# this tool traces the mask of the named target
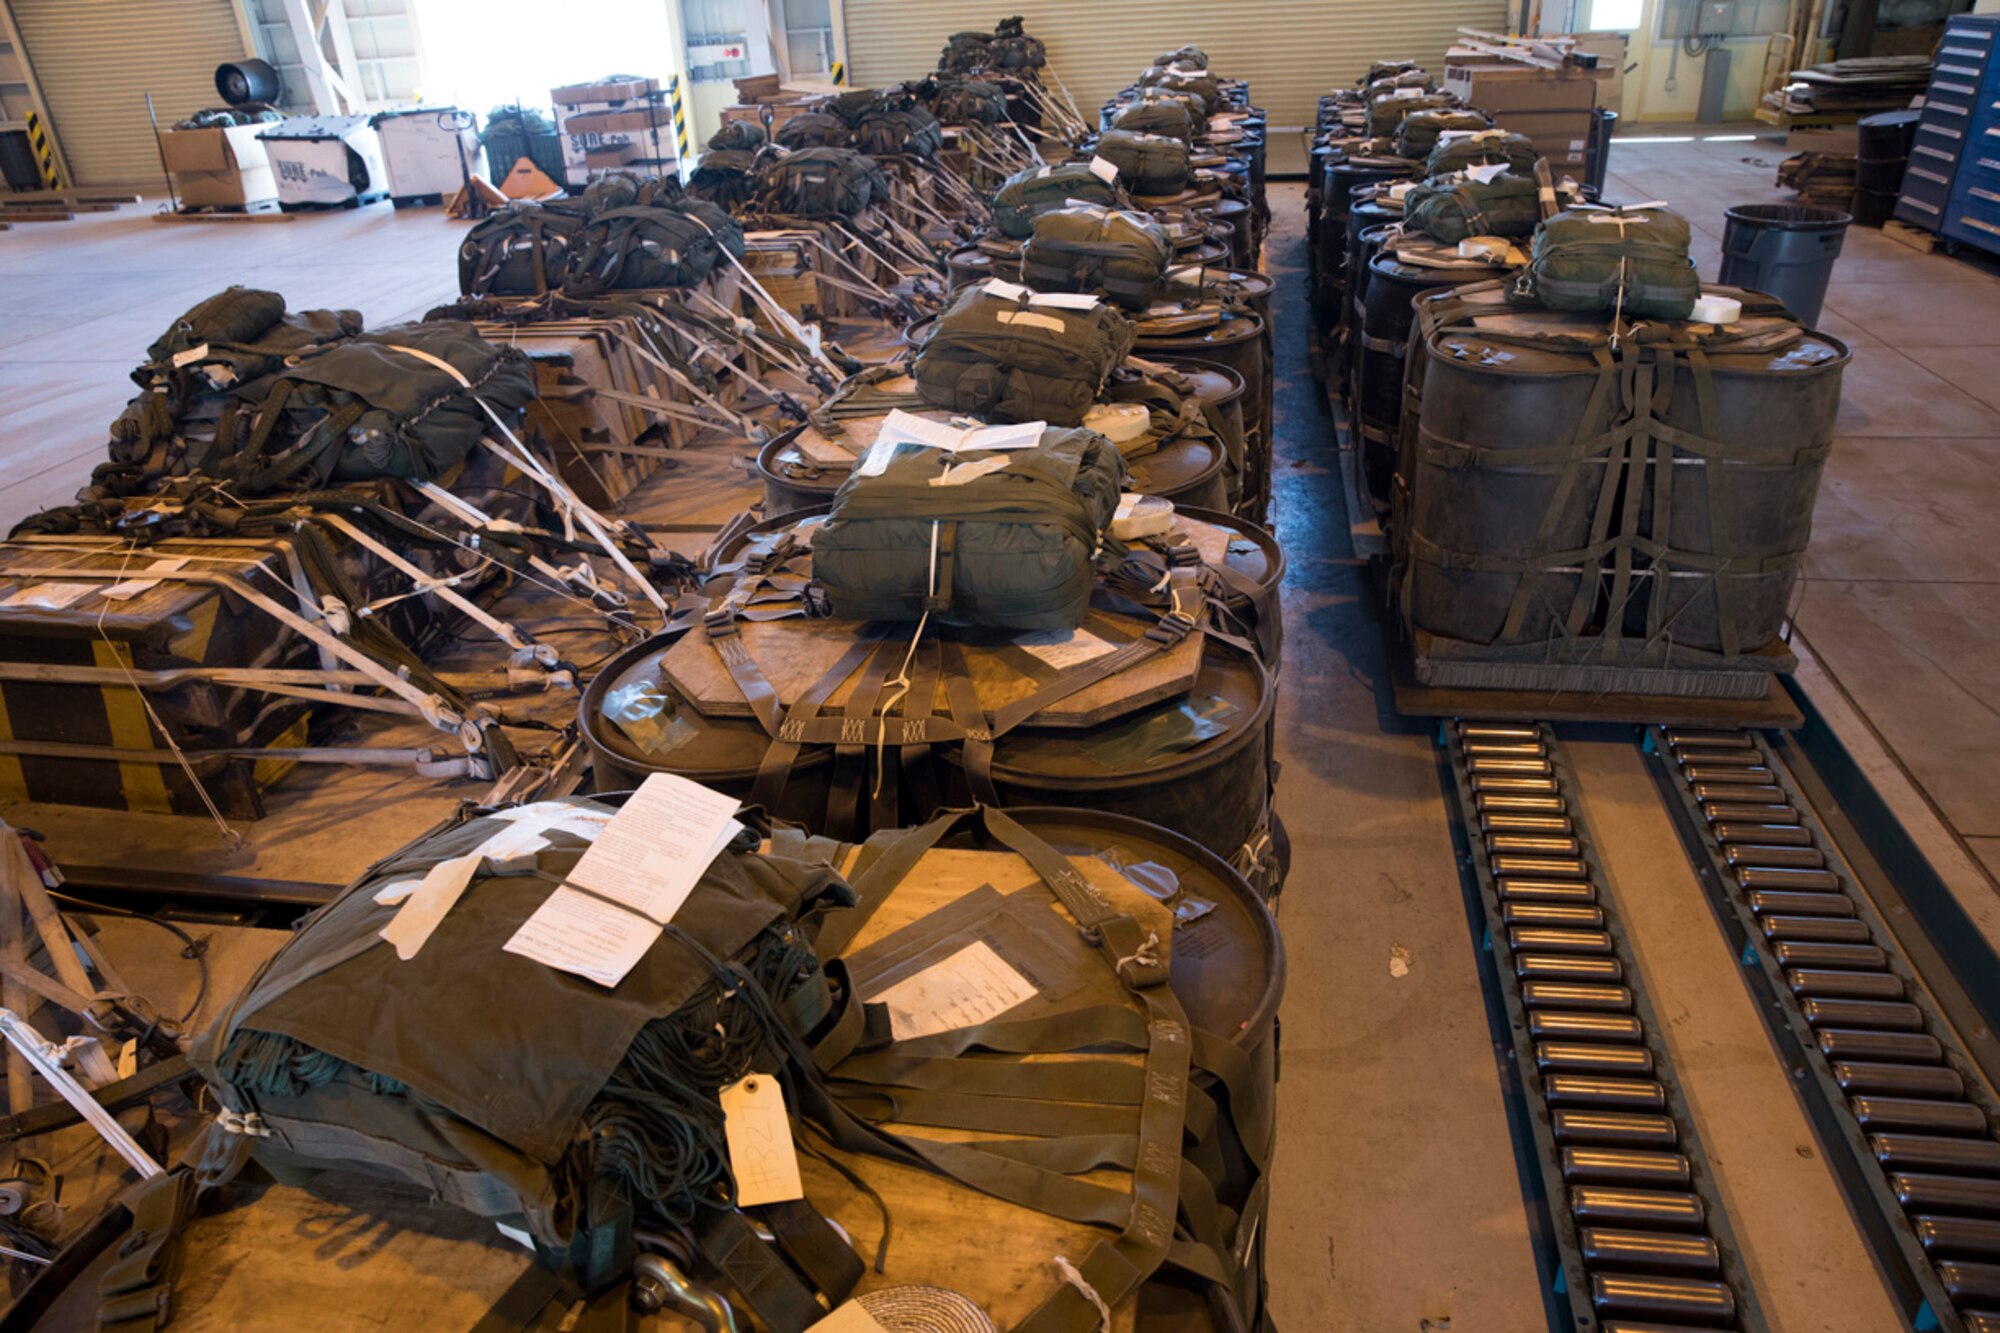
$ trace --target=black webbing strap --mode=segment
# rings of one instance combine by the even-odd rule
[[[865,1265],[852,1247],[819,1211],[801,1199],[758,1206],[753,1211],[771,1230],[778,1244],[815,1290],[825,1295],[836,1308],[850,1295],[865,1273]]]
[[[833,777],[828,799],[826,833],[836,839],[851,841],[860,836],[859,813],[867,779],[868,742],[878,728],[873,721],[891,665],[892,652],[877,652],[864,663],[842,713],[840,737],[834,746]]]
[[[774,810],[804,744],[805,724],[815,718],[827,699],[868,657],[882,641],[881,633],[868,633],[857,639],[837,661],[794,704],[782,720],[765,752],[752,788],[750,803]]]
[[[803,1333],[827,1313],[818,1303],[811,1289],[752,1229],[742,1213],[733,1209],[702,1209],[693,1236],[705,1259],[726,1279],[759,1322],[777,1333]]]

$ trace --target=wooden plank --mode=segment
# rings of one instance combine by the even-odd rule
[[[99,203],[75,201],[59,201],[60,207],[72,213],[103,213],[117,211],[118,205],[114,203]],[[37,207],[32,204],[17,204],[9,200],[0,200],[0,216],[9,216],[22,211],[32,212],[49,211],[49,206]]]
[[[1201,661],[1205,636],[1195,631],[1165,653],[1158,653],[1035,714],[1030,720],[1035,727],[1092,728],[1161,701],[1183,696],[1191,690]],[[738,624],[743,645],[787,708],[834,667],[865,627],[859,621],[792,619]],[[944,630],[932,625],[927,635],[948,636],[965,645],[968,668],[982,708],[988,714],[1031,693],[1057,672],[1012,643],[1013,635],[1003,631]],[[755,716],[713,645],[701,634],[687,634],[665,654],[661,666],[673,685],[705,716],[746,717]],[[1146,622],[1093,610],[1086,614],[1084,628],[1113,644],[1122,644],[1144,634]],[[822,711],[837,715],[853,691],[852,678],[833,691]],[[932,706],[935,713],[951,715],[942,679]],[[884,644],[878,651],[904,652],[906,641]]]
[[[1885,238],[1920,253],[1932,253],[1942,248],[1942,241],[1936,234],[1892,218],[1883,224],[1881,231]]]
[[[45,210],[7,210],[0,213],[8,222],[56,222],[73,220],[75,214],[66,210]]]

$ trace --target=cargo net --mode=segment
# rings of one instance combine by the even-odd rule
[[[1419,675],[1428,684],[1762,697],[1770,674],[1795,664],[1781,637],[1806,543],[1814,494],[1830,444],[1844,350],[1807,332],[1773,300],[1750,296],[1740,323],[1720,327],[1663,320],[1626,323],[1618,341],[1593,317],[1510,311],[1501,296],[1506,284],[1490,282],[1419,300],[1391,525],[1402,620],[1416,633]],[[1444,395],[1534,395],[1537,382],[1571,438],[1535,444],[1509,407],[1447,402]]]

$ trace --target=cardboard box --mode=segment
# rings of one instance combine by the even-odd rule
[[[1610,76],[1608,65],[1594,73],[1568,67],[1558,72],[1516,62],[1498,61],[1473,51],[1461,62],[1456,51],[1448,64],[1442,86],[1472,105],[1496,114],[1508,111],[1588,111],[1597,105],[1599,85]]]
[[[387,189],[380,137],[365,115],[290,118],[276,126],[265,126],[261,138],[277,178],[280,205],[342,204],[360,197],[380,197]],[[354,179],[355,158],[360,162],[363,188],[357,189]]]
[[[571,185],[585,185],[596,173],[636,163],[642,159],[663,160],[671,164],[678,160],[672,128],[663,126],[643,134],[631,132],[615,134],[567,134],[562,135],[567,183]]]
[[[372,122],[380,138],[389,194],[399,199],[436,194],[447,196],[463,187],[467,172],[479,171],[478,136],[468,127],[455,132],[447,127],[456,108],[425,108],[379,113]]]
[[[645,132],[657,127],[672,126],[671,111],[666,105],[641,105],[622,110],[589,112],[565,115],[561,121],[562,133],[579,135]]]
[[[560,107],[575,106],[587,103],[614,105],[637,98],[644,98],[660,90],[659,80],[652,78],[640,78],[602,81],[558,87],[551,90],[551,100]]]
[[[591,172],[611,170],[626,166],[638,158],[642,150],[639,144],[628,141],[619,140],[609,142],[600,147],[586,150],[584,163]]]
[[[277,181],[264,144],[257,138],[269,125],[256,124],[232,127],[168,131],[162,134],[162,150],[175,194],[185,207],[241,207],[263,205],[276,201],[279,196]]]
[[[1858,126],[1841,126],[1821,129],[1793,129],[1788,131],[1784,147],[1788,153],[1810,152],[1853,156],[1858,154]]]

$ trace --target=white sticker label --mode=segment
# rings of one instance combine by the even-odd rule
[[[990,294],[1009,300],[1021,300],[1030,295],[1030,289],[1024,286],[1013,284],[997,278],[990,278],[983,285],[983,290]]]
[[[893,1039],[903,1041],[987,1022],[1023,1004],[1037,994],[1036,988],[983,941],[976,941],[938,963],[908,977],[866,999],[887,1006]]]
[[[942,474],[929,480],[928,485],[935,487],[963,485],[1006,468],[1012,459],[1008,454],[1002,453],[991,457],[963,464],[947,464],[946,469]]]
[[[448,912],[464,893],[483,861],[479,854],[467,854],[440,862],[432,868],[404,899],[398,912],[379,933],[380,937],[394,946],[400,960],[409,961],[419,952]]]
[[[801,1199],[805,1197],[789,1120],[786,1113],[781,1084],[773,1076],[754,1074],[720,1090],[719,1097],[724,1115],[724,1129],[731,1170],[736,1183],[736,1206],[743,1207]]]
[[[503,946],[503,950],[579,976],[608,988],[615,988],[660,937],[662,926],[620,906],[569,887],[558,887]]]
[[[208,344],[204,343],[175,354],[170,358],[170,364],[175,368],[181,368],[199,361],[209,356],[210,349]]]
[[[1465,174],[1470,180],[1483,184],[1490,183],[1508,169],[1505,162],[1484,164],[1467,168]]]
[[[105,588],[102,595],[109,601],[126,601],[157,586],[162,580],[158,577],[147,577],[157,575],[167,575],[178,571],[188,563],[188,557],[170,557],[155,560],[140,575]]]
[[[51,611],[66,609],[104,585],[93,583],[55,582],[30,585],[17,591],[0,603],[0,609],[34,609]]]
[[[1029,299],[1031,306],[1075,310],[1092,310],[1102,303],[1100,298],[1093,294],[1053,292],[1049,293],[1038,293]]]
[[[1061,670],[1093,660],[1115,650],[1114,645],[1082,628],[1063,630],[1039,630],[1016,636],[1012,642],[1051,667]]]
[[[1118,179],[1118,167],[1110,161],[1099,156],[1093,156],[1088,165],[1090,172],[1107,183],[1115,186]]]
[[[1048,427],[1044,420],[979,427],[968,431],[957,447],[961,451],[1014,450],[1037,447]]]

